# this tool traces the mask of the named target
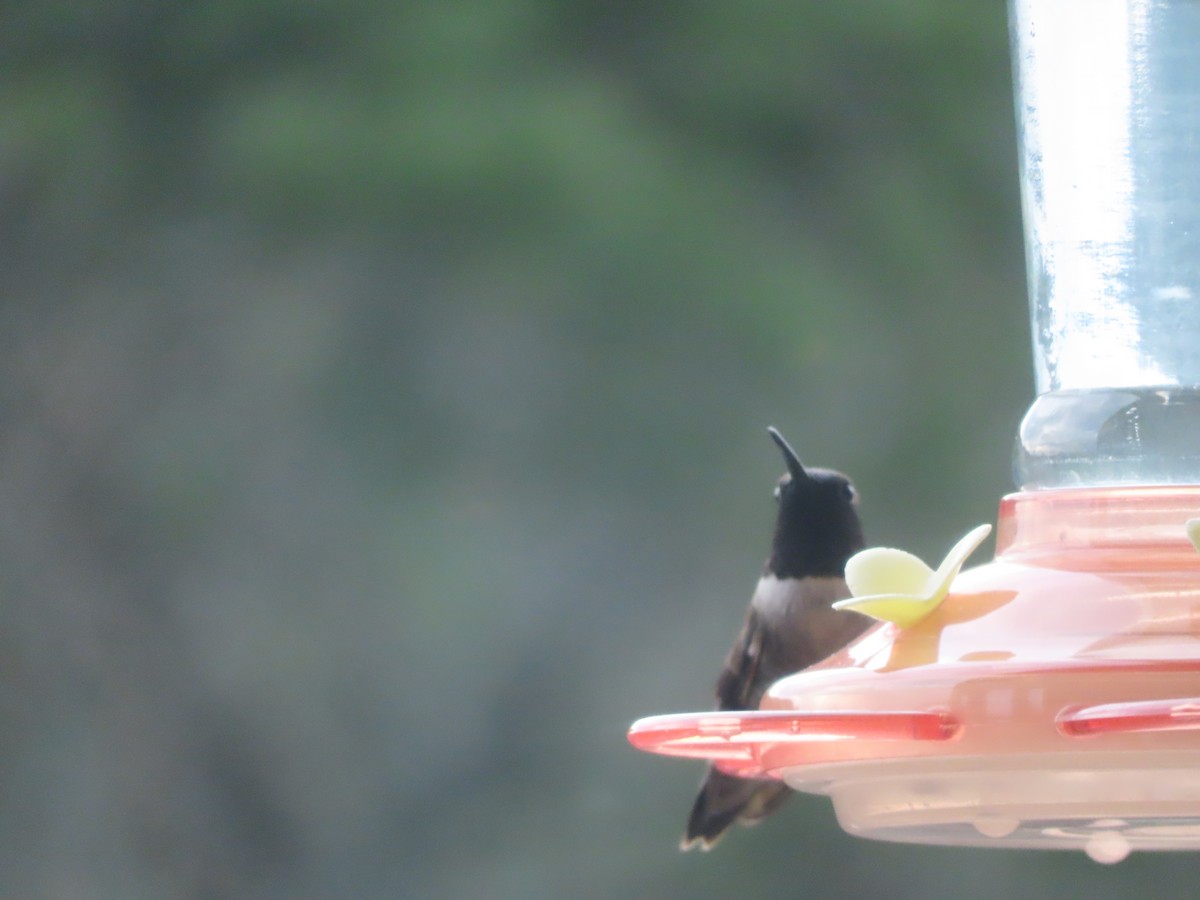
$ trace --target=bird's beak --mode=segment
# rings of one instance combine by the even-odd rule
[[[778,446],[782,452],[788,469],[794,481],[807,478],[807,474],[799,458],[777,429],[773,427],[768,427],[768,432],[772,439]]]

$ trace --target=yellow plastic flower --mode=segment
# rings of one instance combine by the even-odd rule
[[[1185,528],[1189,539],[1198,552],[1200,552],[1200,518],[1194,518],[1189,520],[1185,524]]]
[[[967,559],[990,533],[992,525],[984,524],[973,529],[952,548],[936,571],[912,554],[894,548],[870,548],[855,554],[847,563],[844,574],[853,598],[836,602],[833,608],[852,610],[906,628],[916,624],[935,610],[947,596],[952,582]]]

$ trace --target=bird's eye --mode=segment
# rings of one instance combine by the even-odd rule
[[[773,497],[777,502],[781,497],[782,489],[782,485],[776,485],[773,491]]]
[[[853,485],[847,482],[844,486],[844,494],[847,500],[854,501],[857,497],[857,492]]]

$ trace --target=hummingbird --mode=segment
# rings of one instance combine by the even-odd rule
[[[805,467],[779,431],[772,427],[767,432],[781,450],[787,469],[774,491],[778,509],[770,553],[750,601],[741,632],[728,655],[716,686],[717,709],[722,710],[756,710],[765,691],[776,680],[801,670],[839,650],[873,624],[869,618],[854,612],[833,610],[830,605],[851,595],[843,575],[848,558],[864,548],[857,493],[848,476],[829,469]],[[683,851],[697,846],[707,851],[734,822],[753,825],[775,811],[792,792],[781,780],[740,778],[710,767],[694,802],[680,846]]]

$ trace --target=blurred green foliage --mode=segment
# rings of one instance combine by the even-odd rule
[[[0,308],[0,723],[0,893],[9,896],[755,896],[773,894],[931,896],[1123,896],[1134,884],[1180,872],[1187,861],[1145,857],[1108,871],[1072,857],[880,846],[841,835],[825,802],[811,797],[703,859],[674,849],[698,770],[633,753],[622,734],[635,716],[702,707],[765,551],[778,460],[762,429],[776,423],[810,462],[846,468],[861,486],[869,539],[937,558],[968,525],[993,518],[1019,416],[1032,399],[1004,10],[931,0],[852,3],[555,3],[536,0],[142,3],[39,2],[0,8],[0,253],[7,285]]]

